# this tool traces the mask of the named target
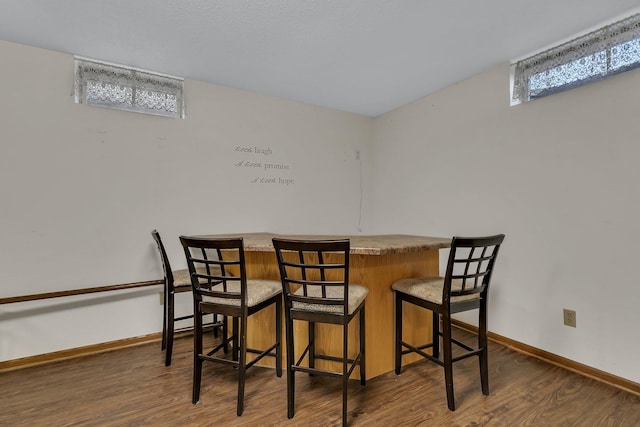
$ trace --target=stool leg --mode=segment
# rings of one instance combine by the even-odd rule
[[[244,397],[246,370],[246,337],[247,319],[244,315],[241,320],[240,329],[238,332],[239,339],[238,341],[239,353],[238,370],[239,368],[238,379],[237,413],[238,417],[242,415],[244,407]],[[237,320],[237,318],[233,320]]]
[[[162,351],[166,349],[167,327],[167,321],[168,317],[167,313],[168,307],[168,290],[167,285],[165,280],[163,296],[163,327],[161,347]]]
[[[287,413],[290,420],[294,415],[295,381],[295,372],[292,368],[294,361],[293,321],[293,320],[289,318],[289,314],[287,312],[286,327],[286,355],[287,363],[286,367],[287,375]]]
[[[228,354],[229,350],[228,339],[228,317],[223,315],[222,316],[222,334],[223,350],[225,354]]]
[[[282,300],[280,297],[276,302],[275,309],[275,313],[276,327],[275,331],[276,355],[276,373],[277,377],[282,377],[282,345],[281,341],[282,333]]]
[[[446,391],[448,407],[451,411],[455,411],[454,389],[453,378],[452,346],[451,339],[451,323],[449,314],[442,315],[443,353],[443,358],[445,379]]]
[[[240,349],[239,348],[239,335],[240,331],[238,329],[238,325],[239,321],[237,317],[233,317],[232,320],[232,360],[238,361],[239,353]]]
[[[359,314],[360,327],[359,331],[360,337],[360,373],[360,382],[362,386],[366,386],[366,372],[365,365],[366,367],[365,344],[365,310],[364,305]]]
[[[438,358],[440,353],[440,316],[436,311],[432,311],[432,353],[433,357]]]
[[[201,384],[203,360],[199,357],[202,353],[202,319],[201,315],[194,315],[194,333],[193,337],[194,341],[194,358],[193,379],[192,402],[194,404],[198,403],[199,399]],[[198,313],[197,309],[194,309],[194,313]]]
[[[308,340],[309,344],[308,363],[309,368],[315,368],[315,322],[308,322]]]
[[[165,366],[170,366],[171,364],[173,346],[174,336],[174,328],[175,324],[174,319],[175,315],[174,302],[174,291],[169,291],[165,298],[166,298],[165,304],[167,304],[165,312],[165,343],[166,347],[165,360]]]
[[[398,375],[401,373],[402,347],[402,333],[403,335],[402,315],[403,301],[401,295],[397,292],[395,292],[395,357],[395,374]]]
[[[345,426],[347,425],[347,400],[348,380],[349,380],[348,371],[348,323],[343,324],[343,341],[342,372],[342,425]]]
[[[488,348],[487,325],[487,317],[486,300],[483,299],[480,306],[479,315],[478,340],[478,347],[483,350],[479,354],[479,366],[480,370],[482,391],[484,395],[489,395],[488,363]]]

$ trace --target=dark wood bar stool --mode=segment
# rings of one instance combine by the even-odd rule
[[[395,348],[395,373],[400,375],[402,354],[415,353],[444,367],[446,391],[448,407],[451,411],[456,410],[453,383],[453,363],[472,356],[478,356],[482,391],[484,395],[489,395],[488,363],[487,313],[488,292],[494,265],[501,245],[505,236],[501,234],[495,236],[471,238],[453,237],[445,277],[430,277],[403,279],[393,284],[392,288],[395,292],[395,323],[396,327]],[[403,301],[432,311],[432,339],[430,344],[416,345],[403,341]],[[457,340],[452,337],[451,315],[457,313],[479,308],[478,345],[475,349]],[[464,353],[454,356],[452,343],[462,349]],[[443,359],[439,359],[440,347],[440,336],[442,338]],[[427,348],[432,348],[432,355],[425,352]],[[440,330],[440,317],[442,322],[442,330]]]
[[[276,374],[279,378],[282,374],[282,362],[280,338],[282,333],[282,294],[281,283],[277,281],[247,279],[243,242],[243,238],[229,238],[221,239],[180,236],[180,240],[183,246],[192,283],[194,307],[194,358],[192,403],[199,403],[203,362],[208,361],[230,365],[238,369],[237,416],[242,415],[244,406],[244,395],[246,370],[254,365],[265,356],[275,357]],[[247,329],[248,317],[271,306],[275,306],[275,324],[273,344],[262,350],[247,348]],[[232,336],[223,335],[220,343],[210,350],[203,350],[203,333],[202,316],[206,313],[232,317]],[[225,349],[230,342],[232,345],[231,358],[227,355],[221,355],[220,351]],[[255,354],[255,357],[247,362],[247,353]]]
[[[161,347],[165,352],[165,365],[170,366],[171,362],[176,323],[193,318],[193,313],[176,317],[175,314],[175,295],[178,293],[191,292],[192,288],[188,269],[172,270],[166,251],[159,233],[157,230],[153,230],[151,234],[157,245],[163,269],[164,277],[163,308],[163,326]],[[217,334],[219,329],[223,329],[222,333],[226,335],[226,323],[224,320],[219,323],[214,315],[213,321],[206,325],[214,328],[214,334]],[[180,331],[185,331],[192,330],[193,326],[188,326],[180,329]]]
[[[342,424],[347,425],[347,388],[349,378],[357,365],[360,369],[360,383],[364,386],[366,382],[365,367],[365,299],[369,290],[364,286],[349,284],[349,260],[350,244],[349,240],[300,241],[274,238],[273,241],[279,266],[285,303],[288,419],[294,417],[295,385],[295,372],[301,372],[342,378]],[[342,326],[342,356],[337,356],[319,353],[315,345],[315,323],[324,323]],[[295,355],[294,334],[294,320],[304,321],[308,322],[308,341],[304,350],[296,361]],[[359,314],[359,349],[356,355],[350,359],[348,349],[348,324]],[[338,362],[342,365],[340,372],[316,368],[316,359]],[[307,365],[302,364],[306,356]]]

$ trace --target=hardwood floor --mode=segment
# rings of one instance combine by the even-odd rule
[[[231,367],[205,362],[200,405],[191,404],[192,346],[191,336],[176,339],[172,366],[165,368],[159,342],[0,374],[0,426],[187,426],[333,426],[341,423],[341,391],[340,380],[296,374],[296,413],[293,419],[287,420],[286,378],[276,378],[274,369],[255,367],[247,372],[244,415],[239,418],[235,415],[237,375]],[[451,413],[447,408],[442,368],[423,360],[404,368],[400,377],[391,372],[367,381],[365,388],[355,380],[351,381],[348,402],[350,426],[405,426],[640,426],[640,397],[519,353],[492,342],[490,346],[490,396],[483,396],[480,390],[478,366],[475,358],[456,363],[454,377],[457,411]],[[474,338],[471,334],[457,330],[466,340]]]

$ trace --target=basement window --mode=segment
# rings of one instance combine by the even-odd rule
[[[640,67],[640,13],[606,26],[580,37],[512,64],[512,97],[511,106],[601,80],[614,75]]]
[[[184,118],[183,79],[149,71],[93,60],[76,57],[75,62],[75,102],[82,104],[177,118]]]

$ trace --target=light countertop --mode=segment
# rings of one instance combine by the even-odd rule
[[[381,235],[285,235],[263,232],[259,233],[248,233],[205,235],[200,236],[222,238],[243,237],[245,251],[262,252],[273,251],[272,238],[277,238],[301,240],[317,240],[322,239],[327,240],[350,239],[351,249],[350,254],[373,255],[378,255],[398,253],[416,252],[450,247],[451,239],[447,238],[399,234]]]

